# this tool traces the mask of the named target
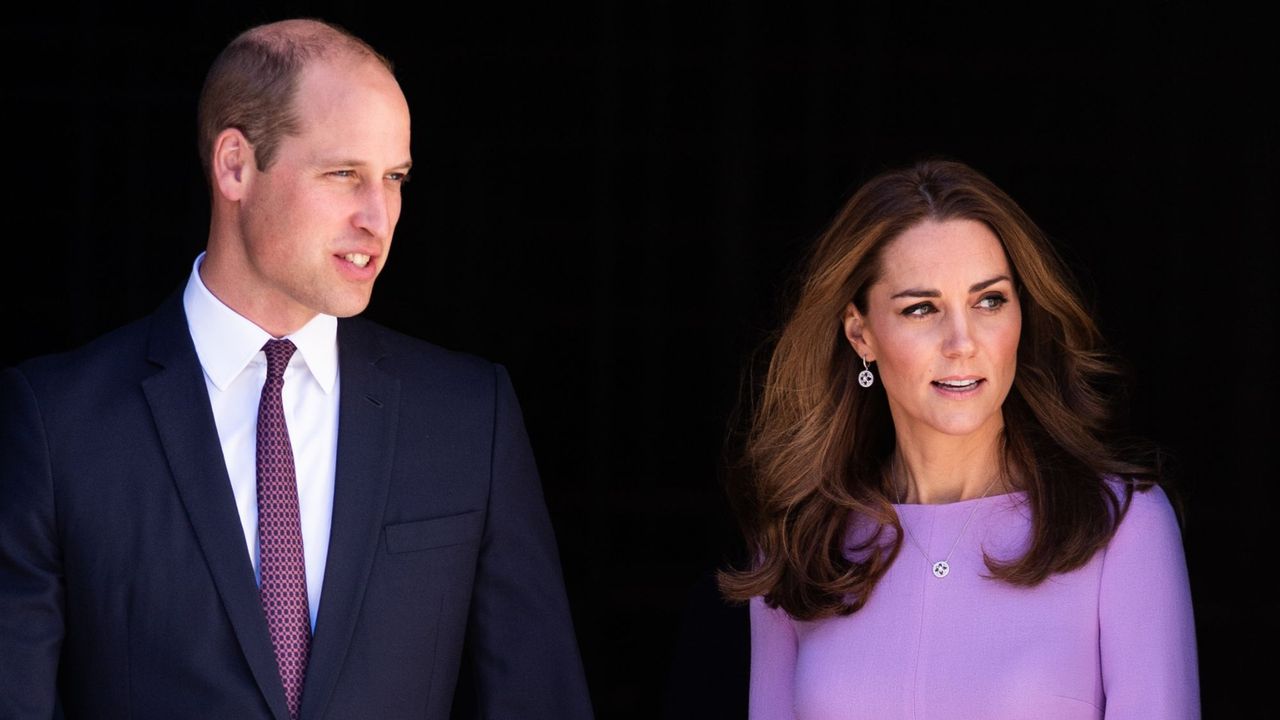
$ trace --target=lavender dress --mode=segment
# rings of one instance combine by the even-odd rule
[[[1184,556],[1176,519],[1166,495],[1159,488],[1134,493],[1132,505],[1109,545],[1080,570],[1052,577],[1035,588],[1021,588],[984,577],[983,550],[998,558],[1010,558],[1025,548],[1031,523],[1023,492],[941,505],[897,505],[896,510],[915,543],[905,540],[900,553],[864,608],[853,615],[814,622],[795,621],[780,609],[769,609],[758,597],[751,603],[751,720],[891,718],[1163,719],[1200,717],[1193,615]],[[953,545],[946,577],[934,577],[932,563],[946,557]],[[850,537],[866,531],[867,523],[851,522]]]

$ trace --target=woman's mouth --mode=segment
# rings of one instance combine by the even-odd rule
[[[984,378],[968,378],[966,379],[952,379],[931,381],[931,384],[941,392],[948,395],[962,395],[975,392],[982,384],[986,382]]]

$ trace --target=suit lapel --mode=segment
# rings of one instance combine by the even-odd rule
[[[282,685],[251,564],[246,552],[243,533],[203,379],[203,372],[191,341],[179,292],[170,298],[154,315],[149,344],[149,359],[163,368],[142,383],[172,475],[234,632],[253,675],[277,720],[289,719]]]
[[[376,367],[384,355],[378,338],[371,325],[357,319],[339,322],[338,335],[340,385],[338,442],[333,509],[329,548],[318,616],[304,691],[301,716],[305,718],[321,718],[331,696],[349,646],[364,597],[364,590],[378,545],[389,488],[394,449],[400,382]]]

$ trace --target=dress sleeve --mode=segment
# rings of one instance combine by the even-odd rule
[[[797,639],[792,621],[784,610],[767,606],[761,597],[754,597],[750,603],[751,641],[749,708],[749,720],[794,720],[794,679],[797,649]]]
[[[1198,718],[1200,714],[1195,630],[1186,564],[1178,525],[1167,495],[1158,487],[1145,492],[1134,492],[1131,505],[1105,552],[1099,592],[1099,615],[1101,658],[1106,720],[1144,719],[1155,720]]]

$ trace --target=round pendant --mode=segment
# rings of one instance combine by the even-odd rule
[[[864,388],[870,387],[874,381],[874,375],[868,370],[862,370],[858,376],[858,383]]]
[[[947,561],[938,561],[932,565],[932,571],[935,577],[940,578],[946,577],[949,573],[949,565]]]

